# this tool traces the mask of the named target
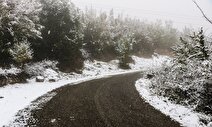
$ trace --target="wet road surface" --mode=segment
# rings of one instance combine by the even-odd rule
[[[180,124],[172,120],[160,112],[156,110],[141,98],[136,90],[135,85],[135,81],[142,75],[139,73],[135,73],[131,74],[127,74],[100,79],[90,81],[76,85],[68,85],[53,91],[57,93],[50,101],[44,104],[42,108],[31,111],[33,120],[31,118],[27,120],[28,126],[45,127],[180,127]]]

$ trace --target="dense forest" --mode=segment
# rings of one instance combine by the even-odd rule
[[[170,49],[174,44],[178,42],[178,38],[179,32],[173,27],[171,22],[166,22],[165,24],[160,21],[153,23],[138,20],[122,16],[123,15],[115,16],[114,17],[113,10],[108,14],[103,12],[96,12],[93,8],[87,9],[84,13],[77,8],[68,0],[47,0],[49,1],[41,0],[15,0],[7,1],[1,0],[0,4],[0,65],[3,67],[7,67],[11,64],[15,64],[17,66],[24,67],[24,64],[47,59],[57,61],[59,62],[58,66],[61,71],[68,72],[79,70],[83,67],[83,62],[86,58],[91,60],[96,59],[104,61],[108,61],[114,59],[119,59],[121,68],[129,68],[128,63],[131,62],[130,55],[134,54],[134,55],[150,57],[155,52],[166,54],[170,54]]]

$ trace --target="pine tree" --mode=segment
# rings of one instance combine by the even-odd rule
[[[81,27],[80,16],[78,11],[72,3],[68,0],[41,0],[42,8],[41,12],[39,16],[41,25],[45,27],[42,30],[42,39],[37,41],[39,42],[33,44],[33,48],[35,52],[35,56],[37,60],[45,59],[47,58],[51,60],[55,60],[59,61],[59,67],[62,71],[66,71],[67,72],[72,71],[76,69],[80,69],[83,65],[82,54],[80,50],[82,47],[82,38],[83,36],[81,31]]]
[[[112,41],[112,39],[110,35],[110,25],[111,27],[109,16],[108,17],[106,13],[100,13],[98,16],[96,11],[92,9],[90,9],[86,11],[83,22],[85,27],[84,28],[84,47],[88,52],[92,58],[96,58],[99,59],[111,53],[112,54],[113,54],[115,50],[114,49],[111,45]]]
[[[33,52],[31,48],[30,49],[30,44],[26,39],[25,41],[17,43],[16,42],[12,48],[11,47],[9,51],[14,60],[15,60],[22,68],[24,64],[33,58]]]
[[[203,31],[203,29],[202,28],[198,34],[193,33],[195,34],[194,35],[189,37],[190,38],[186,39],[180,38],[180,43],[174,47],[173,48],[174,53],[176,58],[175,59],[178,63],[186,65],[186,63],[187,65],[189,60],[200,60],[205,61],[203,60],[208,60],[209,56],[208,47],[206,46]]]
[[[118,44],[117,46],[117,50],[119,54],[119,64],[121,68],[125,69],[129,69],[130,55],[133,47],[132,47],[134,42],[135,42],[133,35],[134,34],[127,33],[127,30],[126,33],[122,36],[124,37],[121,37],[117,44]]]
[[[201,60],[207,60],[209,58],[208,49],[208,48],[205,44],[205,39],[203,29],[202,27],[201,29],[197,35],[194,33],[194,35],[190,37],[194,40],[194,43],[196,43],[194,50],[196,51],[196,55],[195,57],[199,58]]]

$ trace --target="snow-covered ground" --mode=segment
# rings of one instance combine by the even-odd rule
[[[13,74],[20,73],[21,71],[22,70],[15,67],[11,67],[10,69],[1,69],[0,67],[0,75],[4,75]]]
[[[133,59],[135,63],[134,64],[130,64],[130,67],[134,69],[149,70],[160,68],[164,65],[162,64],[169,64],[171,60],[171,58],[167,56],[157,55],[159,54],[154,54],[151,59],[136,57],[138,56],[132,56],[132,60]]]
[[[74,73],[70,74],[58,73],[55,71],[50,69],[50,68],[43,70],[45,72],[41,75],[43,75],[46,80],[44,80],[46,81],[41,83],[35,82],[35,78],[29,80],[28,83],[22,84],[7,85],[7,86],[0,88],[0,126],[6,125],[15,118],[16,113],[20,110],[30,105],[32,101],[45,94],[55,89],[63,86],[68,84],[72,85],[91,80],[110,76],[126,73],[132,73],[137,71],[146,70],[147,70],[153,67],[160,67],[164,61],[165,61],[169,58],[165,56],[153,56],[152,58],[148,59],[141,58],[134,56],[133,57],[134,61],[135,59],[135,64],[131,64],[129,65],[133,68],[130,70],[123,70],[118,68],[118,61],[114,60],[108,63],[97,61],[91,62],[87,61],[85,62],[85,66],[82,74],[78,74]],[[54,78],[59,78],[55,82],[51,82],[53,83],[48,82],[48,79]],[[2,71],[0,70],[3,74],[7,72],[7,70]],[[20,71],[16,69],[15,69],[15,71]],[[12,73],[11,70],[8,72]]]
[[[141,78],[136,83],[136,88],[139,92],[142,98],[156,109],[161,111],[161,112],[165,114],[174,120],[179,122],[182,126],[189,127],[212,127],[212,124],[205,125],[199,121],[201,117],[207,120],[207,116],[205,116],[196,112],[194,112],[191,108],[176,104],[175,104],[171,102],[166,98],[160,96],[160,97],[153,94],[151,94],[151,89],[149,89],[149,84],[150,86],[151,82],[149,79]]]

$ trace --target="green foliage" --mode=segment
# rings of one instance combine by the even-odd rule
[[[39,42],[33,44],[33,47],[35,51],[35,58],[39,60],[47,58],[51,60],[55,60],[59,61],[59,66],[61,70],[68,72],[82,67],[82,55],[80,51],[82,47],[82,38],[83,36],[81,32],[81,25],[79,13],[77,9],[74,6],[69,0],[43,0],[41,1],[42,7],[42,9],[40,15],[40,22],[43,27],[44,25],[44,30],[43,28],[41,32],[42,34],[42,39],[37,41]]]
[[[85,14],[83,16],[83,20],[84,28],[83,32],[84,36],[84,47],[88,52],[90,55],[90,57],[99,59],[100,58],[108,55],[108,54],[112,55],[116,55],[114,40],[114,37],[112,37],[112,33],[111,28],[112,30],[111,22],[114,20],[105,13],[102,13],[99,15],[96,14],[95,10],[89,9],[91,10],[87,10]]]
[[[161,21],[157,21],[156,23],[153,23],[149,25],[147,25],[146,32],[148,40],[149,38],[149,43],[153,44],[152,45],[152,48],[155,53],[158,50],[166,50],[170,52],[171,52],[171,47],[175,45],[178,41],[178,33],[177,29],[173,28],[173,26],[172,22],[165,22],[164,26]]]
[[[175,55],[175,59],[177,62],[178,63],[187,65],[189,60],[193,60],[195,59],[205,61],[203,60],[208,60],[209,56],[208,48],[205,44],[205,39],[203,31],[203,29],[202,28],[198,34],[195,34],[194,32],[193,36],[190,36],[187,38],[186,39],[180,38],[180,43],[174,47],[173,48],[174,53]]]
[[[130,55],[133,49],[133,43],[135,43],[135,38],[134,40],[133,34],[126,33],[128,32],[126,31],[124,35],[119,39],[121,40],[118,40],[117,44],[117,48],[116,48],[119,54],[119,66],[124,69],[129,69]]]
[[[165,66],[164,68],[159,71],[155,72],[155,78],[153,78],[151,87],[154,89],[155,93],[169,98],[173,102],[191,106],[195,107],[199,111],[209,114],[212,114],[212,106],[211,99],[207,97],[210,96],[212,92],[211,89],[211,83],[208,83],[208,79],[210,82],[212,75],[212,64],[211,53],[212,49],[211,45],[211,41],[207,41],[203,33],[203,28],[197,33],[199,34],[194,33],[193,35],[185,37],[180,39],[181,41],[173,48],[175,57],[169,66]]]
[[[8,65],[8,63],[10,63],[14,62],[9,50],[14,44],[27,40],[38,38],[40,36],[39,27],[40,29],[39,23],[38,25],[34,19],[37,17],[32,13],[30,12],[36,11],[31,8],[31,6],[28,12],[26,8],[21,8],[29,5],[29,2],[33,2],[28,0],[22,1],[14,0],[8,1],[0,0],[0,48],[0,65]]]
[[[25,41],[19,43],[15,43],[13,47],[9,50],[9,52],[14,60],[19,64],[22,65],[32,59],[33,53],[32,49],[30,49],[30,45],[28,41],[27,43],[26,39]]]
[[[196,42],[196,47],[195,45],[194,50],[196,54],[197,55],[192,56],[195,57],[203,61],[206,60],[208,60],[209,56],[208,48],[205,43],[205,38],[203,30],[203,28],[201,28],[201,29],[197,35],[194,33],[195,34],[191,37],[194,41],[195,44]]]
[[[152,55],[156,48],[169,48],[174,43],[177,32],[172,26],[171,23],[164,26],[159,23],[154,24],[143,22],[137,19],[133,19],[119,15],[120,16],[115,17],[112,10],[110,14],[102,13],[97,14],[95,10],[89,9],[84,13],[80,12],[69,0],[9,0],[11,1],[0,0],[0,65],[7,65],[10,63],[24,63],[30,59],[26,57],[21,59],[20,60],[16,54],[24,54],[23,44],[28,45],[28,42],[33,50],[33,61],[40,61],[46,59],[57,61],[59,62],[58,66],[63,71],[69,72],[81,69],[83,65],[83,60],[82,51],[89,54],[91,58],[103,60],[107,61],[118,58],[120,59],[120,65],[126,67],[127,69],[131,53],[138,55],[148,54]],[[14,54],[14,49],[20,52]]]
[[[125,18],[120,15],[116,17],[113,14],[113,9],[110,14],[102,13],[98,14],[94,9],[88,9],[82,17],[84,26],[84,48],[87,50],[91,57],[98,58],[102,59],[102,56],[106,56],[109,54],[117,57],[120,53],[116,51],[118,44],[117,46],[118,41],[122,38],[126,31],[131,34],[133,34],[135,43],[132,44],[133,49],[132,53],[138,55],[146,55],[151,56],[155,51],[159,50],[163,51],[164,50],[171,52],[171,48],[174,44],[178,42],[178,31],[173,27],[171,22],[166,22],[164,26],[160,21],[155,23],[151,23],[143,22],[137,19],[132,19],[127,17]]]

